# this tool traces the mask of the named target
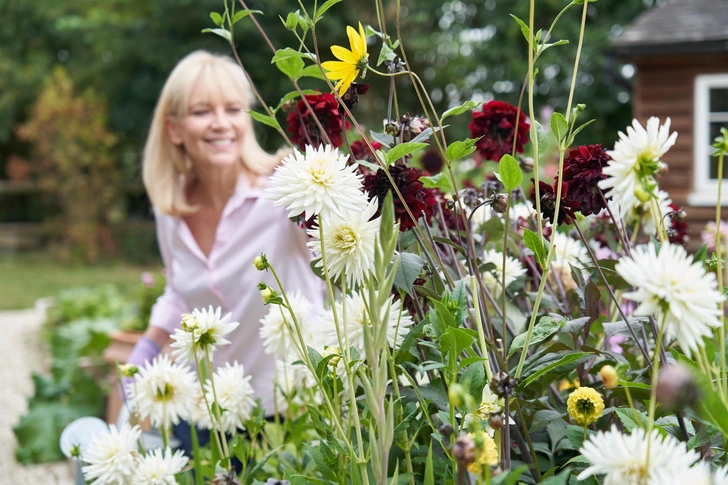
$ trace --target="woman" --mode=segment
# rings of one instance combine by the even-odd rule
[[[261,253],[265,253],[288,291],[296,289],[314,303],[321,305],[321,286],[311,271],[304,231],[287,218],[285,211],[262,196],[268,177],[281,158],[280,154],[273,156],[262,150],[256,141],[250,116],[251,90],[241,69],[229,58],[198,51],[185,57],[170,74],[157,104],[144,152],[143,169],[144,183],[155,210],[158,242],[168,274],[165,291],[153,308],[148,329],[133,351],[129,362],[139,365],[152,360],[180,324],[181,315],[196,308],[221,307],[223,315],[229,312],[240,325],[226,337],[232,344],[219,348],[215,355],[215,365],[237,360],[252,377],[251,385],[269,415],[273,413],[273,380],[275,360],[265,353],[259,335],[260,320],[267,312],[256,286],[262,280],[276,287],[270,272],[258,272],[251,263]]]

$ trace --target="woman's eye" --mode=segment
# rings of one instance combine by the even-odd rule
[[[234,107],[236,108],[228,108],[227,111],[231,113],[238,113],[242,111],[242,109],[240,108]]]
[[[206,114],[209,112],[206,110],[195,110],[191,113],[196,116],[201,116]]]

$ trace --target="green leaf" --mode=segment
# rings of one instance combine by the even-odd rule
[[[534,370],[531,374],[524,378],[519,386],[519,391],[523,390],[543,375],[552,371],[560,367],[574,362],[590,354],[585,352],[578,352],[572,351],[565,354],[551,354],[547,355],[542,359],[534,363],[532,367]],[[542,360],[549,363],[547,363],[543,366]]]
[[[223,19],[221,15],[219,13],[215,12],[210,12],[210,17],[215,25],[219,27],[222,27],[223,23]]]
[[[314,21],[316,22],[321,19],[322,15],[329,9],[336,4],[341,2],[343,0],[327,0],[324,4],[319,7],[314,14]]]
[[[275,118],[252,110],[248,110],[248,112],[254,120],[255,120],[268,126],[278,129],[280,129],[280,126],[278,122]]]
[[[408,142],[397,145],[389,150],[386,154],[386,160],[387,164],[392,164],[397,160],[405,156],[423,148],[429,145],[426,143],[418,143]]]
[[[433,458],[432,451],[432,440],[430,440],[425,466],[424,485],[435,485],[434,472]]]
[[[524,229],[524,234],[523,241],[525,246],[533,252],[539,265],[545,266],[547,255],[547,250],[544,241],[534,232],[528,229]]]
[[[325,78],[320,69],[317,65],[311,65],[304,68],[300,73],[300,77],[309,77],[318,79],[325,80]]]
[[[530,46],[535,49],[535,47],[529,26],[520,19],[514,15],[510,14],[511,17],[517,22],[521,29],[522,33],[528,44]]]
[[[542,44],[539,48],[539,54],[552,47],[556,46],[565,45],[569,44],[569,40],[563,39],[552,43],[548,43]]]
[[[447,118],[451,116],[456,116],[473,109],[477,107],[478,103],[471,101],[466,101],[465,103],[459,106],[455,107],[449,109],[444,112],[441,118],[441,123]]]
[[[573,131],[568,141],[567,146],[573,144],[574,141],[577,134],[580,132],[595,121],[594,119],[591,120],[586,122],[579,127]]]
[[[408,295],[413,296],[412,286],[414,281],[416,280],[425,262],[421,257],[413,253],[404,252],[400,254],[401,261],[399,265],[397,266],[394,281],[395,286],[405,291]]]
[[[568,133],[568,126],[567,122],[565,118],[562,114],[558,112],[554,112],[551,117],[550,121],[550,125],[552,132],[560,144],[566,137]]]
[[[451,327],[441,336],[442,347],[448,350],[454,360],[464,350],[472,346],[473,341],[473,337],[467,332],[463,328]]]
[[[258,10],[243,10],[236,12],[234,16],[233,17],[233,22],[232,20],[233,25],[245,17],[252,14],[263,14],[263,12]]]
[[[499,169],[500,179],[504,186],[506,192],[509,193],[519,187],[523,180],[523,176],[518,162],[515,158],[508,154],[504,154],[499,163]]]
[[[301,74],[305,66],[303,59],[299,56],[289,54],[294,51],[286,48],[280,56],[281,50],[277,51],[272,60],[272,61],[281,72],[291,79],[295,80],[301,77]]]
[[[614,408],[614,411],[618,416],[628,433],[631,433],[634,428],[638,428],[647,429],[648,423],[648,418],[646,414],[637,410],[634,411],[630,408]],[[635,419],[635,413],[636,411],[639,422]]]
[[[295,12],[289,12],[287,16],[285,21],[283,23],[287,30],[291,31],[295,31],[297,26],[298,26],[298,18]]]
[[[217,35],[223,38],[229,42],[232,42],[232,37],[231,33],[227,29],[221,28],[217,28],[213,29],[207,28],[208,29],[204,29],[200,32],[205,33],[212,33]]]
[[[548,315],[542,317],[534,327],[529,347],[541,342],[549,338],[561,328],[566,320],[562,317],[557,315],[552,316]],[[513,339],[508,356],[509,358],[524,346],[527,334],[527,332],[518,335]],[[554,318],[555,316],[559,318]]]
[[[580,426],[572,425],[567,425],[566,432],[567,439],[569,440],[572,445],[574,450],[579,450],[584,442],[584,428]],[[587,432],[590,433],[594,432]]]
[[[452,161],[468,156],[476,150],[476,143],[480,138],[475,139],[467,139],[463,141],[456,141],[449,145],[446,151],[446,154],[449,160]]]
[[[386,147],[391,147],[395,141],[393,136],[385,133],[370,131],[370,135],[372,139],[378,142]]]
[[[535,120],[536,134],[538,142],[538,153],[539,159],[545,154],[548,148],[549,142],[549,138],[543,127],[540,122],[536,121]]]
[[[462,374],[460,378],[460,383],[463,385],[468,385],[468,391],[478,404],[481,400],[484,387],[486,383],[485,369],[482,363],[478,362],[468,366]]]
[[[392,61],[396,57],[396,53],[392,50],[386,42],[383,42],[377,62],[376,66],[380,66],[383,62],[388,61]]]
[[[448,194],[454,192],[454,189],[450,180],[449,175],[444,172],[441,172],[437,174],[432,176],[421,176],[419,180],[423,182],[424,187],[429,188],[437,188],[441,190],[441,192]]]

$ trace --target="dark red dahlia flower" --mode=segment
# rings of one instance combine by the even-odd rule
[[[675,204],[676,203],[672,203],[668,206],[673,210],[670,214],[670,226],[668,229],[669,243],[684,245],[689,241],[688,229],[688,225],[686,221],[686,214],[682,207]]]
[[[611,158],[604,150],[600,144],[585,146],[583,145],[569,152],[568,158],[564,160],[563,181],[567,184],[568,192],[565,197],[578,203],[578,210],[584,215],[598,214],[602,209],[606,207],[598,186],[598,182],[608,177],[601,172]]]
[[[394,182],[402,195],[402,200],[398,197],[396,192],[393,192],[393,197],[396,221],[400,222],[400,228],[402,232],[417,225],[406,212],[405,203],[417,220],[424,213],[427,223],[430,223],[436,202],[433,191],[424,187],[420,179],[422,174],[420,170],[407,166],[402,162],[398,162],[389,167],[389,172]],[[381,205],[387,194],[392,188],[388,178],[381,167],[375,174],[366,175],[364,182],[364,189],[369,195],[370,200],[374,197],[378,198],[379,208],[377,215],[381,212]]]
[[[375,164],[377,163],[376,158],[374,154],[369,148],[365,142],[361,140],[357,140],[351,143],[352,158],[355,160],[364,160]],[[375,151],[381,149],[382,145],[374,140],[370,142]]]
[[[482,105],[482,112],[473,112],[469,129],[473,138],[482,137],[477,143],[478,154],[485,160],[499,161],[503,155],[512,151],[514,136],[516,137],[516,153],[523,153],[523,146],[527,143],[530,126],[522,110],[519,114],[517,123],[516,119],[517,107],[502,101],[493,100]]]
[[[333,94],[327,93],[307,95],[305,97],[329,138],[332,145],[338,148],[342,146],[342,133],[350,128],[349,122],[344,123],[343,119],[338,110],[338,103]],[[291,141],[304,151],[306,144],[317,147],[325,142],[325,138],[303,100],[299,100],[287,116],[288,130],[291,134]]]
[[[554,225],[556,202],[556,187],[539,180],[540,198],[540,206],[542,218],[547,219]],[[562,197],[560,205],[557,225],[565,224],[570,225],[572,221],[576,219],[574,211],[578,209],[578,203],[564,197],[568,192],[568,187],[566,183],[562,181],[562,189],[561,193]],[[535,185],[531,192],[530,199],[533,203],[533,207],[536,211],[535,194]],[[534,179],[530,180],[535,183]]]
[[[444,164],[443,158],[442,158],[438,149],[432,148],[428,148],[423,154],[420,161],[425,171],[433,175],[441,172]]]

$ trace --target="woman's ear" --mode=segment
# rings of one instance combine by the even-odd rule
[[[175,145],[183,145],[183,137],[181,131],[179,127],[176,119],[171,115],[167,115],[164,120],[165,124],[165,130],[171,142]]]

